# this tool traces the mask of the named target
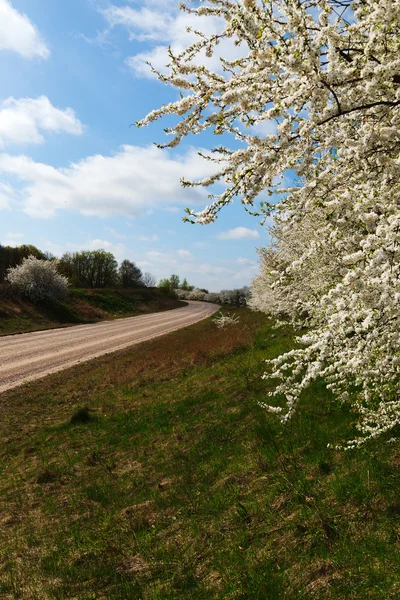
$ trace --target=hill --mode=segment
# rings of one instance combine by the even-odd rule
[[[34,303],[15,294],[8,286],[2,285],[0,289],[0,336],[10,334],[88,323],[93,323],[98,321],[162,311],[180,307],[185,304],[165,294],[155,288],[119,289],[72,289],[68,299],[69,300],[58,305]]]

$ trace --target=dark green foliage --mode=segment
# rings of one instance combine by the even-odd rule
[[[85,251],[73,253],[65,253],[59,261],[59,271],[70,279],[73,284],[92,288],[102,288],[114,285],[118,282],[118,264],[112,253],[101,250]]]
[[[127,260],[123,260],[119,268],[118,275],[119,273],[119,280],[122,286],[126,288],[133,287],[137,287],[143,285],[142,281],[143,275],[141,269],[135,265],[132,261]]]
[[[163,293],[173,296],[175,295],[175,290],[179,288],[179,276],[175,275],[171,275],[171,277],[169,278],[165,278],[160,280],[158,284],[158,288],[163,291]]]
[[[78,289],[74,291],[75,297],[80,299],[94,307],[99,308],[113,315],[128,315],[134,312],[138,305],[144,300],[144,296],[140,292],[134,293],[123,293],[123,291],[109,289],[107,290],[98,290],[94,293],[90,290]]]
[[[170,278],[165,278],[160,280],[158,284],[158,288],[162,289],[164,292],[169,293],[173,293],[174,291],[175,290],[179,288],[180,279],[178,275],[177,275],[172,274]]]
[[[49,255],[41,251],[33,245],[23,245],[16,247],[2,246],[0,243],[0,284],[4,283],[8,269],[13,268],[21,264],[24,258],[26,258],[32,255],[39,259],[48,259]]]
[[[180,289],[188,291],[192,291],[194,288],[194,286],[188,284],[188,282],[186,278],[185,277],[183,281],[180,285]]]

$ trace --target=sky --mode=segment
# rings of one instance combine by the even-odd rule
[[[165,120],[140,129],[131,125],[162,104],[178,99],[178,91],[157,80],[147,65],[147,60],[162,71],[168,61],[167,46],[182,50],[193,39],[185,28],[193,23],[193,18],[180,12],[174,0],[0,0],[0,243],[4,245],[32,244],[57,256],[83,249],[104,249],[113,253],[118,261],[128,258],[159,279],[176,273],[194,285],[214,291],[248,285],[258,270],[256,248],[267,244],[268,236],[258,219],[247,214],[238,201],[224,210],[216,223],[205,226],[182,223],[185,206],[199,210],[207,204],[207,190],[181,188],[180,179],[202,179],[210,173],[210,164],[198,155],[198,150],[215,146],[213,136],[191,137],[174,150],[159,150],[153,142],[166,143]],[[232,57],[236,50],[231,46],[220,50]],[[208,20],[202,24],[205,29],[219,25]],[[218,69],[218,56],[212,59]]]

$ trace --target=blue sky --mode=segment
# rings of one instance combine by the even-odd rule
[[[206,190],[180,188],[180,176],[202,178],[209,173],[209,165],[198,156],[197,149],[212,147],[216,141],[211,137],[191,138],[173,151],[159,151],[152,142],[165,142],[165,121],[140,130],[129,126],[155,108],[178,97],[178,92],[153,78],[144,61],[149,60],[158,68],[163,69],[168,43],[179,49],[191,39],[185,28],[192,21],[177,10],[174,0],[11,0],[0,0],[0,77],[2,82],[0,101],[0,243],[8,244],[32,243],[59,256],[66,251],[101,248],[112,251],[118,260],[129,258],[158,278],[177,273],[194,284],[214,291],[249,284],[257,269],[256,247],[266,244],[267,235],[256,218],[248,215],[238,202],[225,210],[215,224],[207,226],[184,224],[182,218],[186,206],[200,209],[207,203]]]

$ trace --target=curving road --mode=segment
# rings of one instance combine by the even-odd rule
[[[219,309],[218,305],[201,302],[190,302],[189,306],[164,312],[109,321],[93,324],[0,337],[0,393],[32,380],[37,379],[99,356],[122,349],[195,323],[212,315]]]

